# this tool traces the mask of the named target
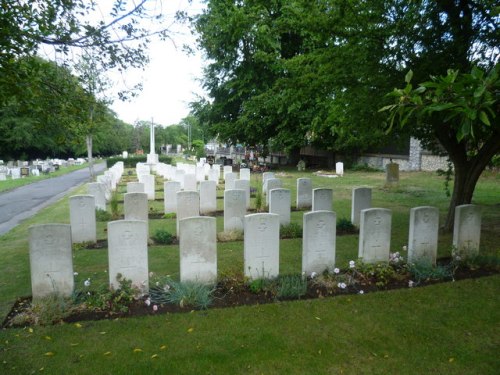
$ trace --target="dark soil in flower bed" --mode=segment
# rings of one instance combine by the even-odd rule
[[[278,298],[272,293],[267,291],[253,292],[248,285],[239,285],[232,287],[223,283],[218,284],[213,294],[213,301],[208,309],[226,308],[249,305],[254,305],[274,303],[281,301],[302,300],[322,298],[334,298],[341,295],[349,295],[363,293],[381,292],[389,290],[408,288],[408,279],[393,281],[382,287],[375,285],[375,280],[369,280],[363,284],[359,284],[355,287],[348,286],[344,289],[335,288],[329,289],[315,285],[309,281],[306,294],[299,298]],[[127,312],[98,311],[88,310],[78,310],[65,317],[63,321],[69,323],[98,320],[175,313],[185,313],[196,309],[192,307],[180,307],[179,305],[169,304],[157,305],[155,309],[153,304],[147,306],[144,299],[139,299],[130,304]],[[457,269],[454,275],[454,280],[470,279],[499,274],[498,270],[477,268],[473,270],[469,269]],[[15,327],[12,323],[12,319],[23,312],[31,303],[31,297],[21,297],[16,302],[2,324],[2,328]],[[415,285],[415,288],[444,282],[451,282],[448,280],[427,280]]]

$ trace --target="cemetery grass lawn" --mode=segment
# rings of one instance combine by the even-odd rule
[[[499,308],[500,274],[490,277],[438,284],[427,287],[253,306],[111,320],[81,322],[81,328],[74,324],[18,329],[9,328],[0,331],[0,374],[56,373],[87,374],[122,374],[156,372],[181,374],[204,373],[275,373],[298,374],[340,373],[411,374],[419,373],[458,374],[496,374],[500,365],[498,351],[500,347]],[[373,206],[392,209],[391,249],[400,252],[407,241],[409,212],[411,207],[430,205],[438,207],[443,221],[449,203],[443,191],[443,179],[430,172],[402,173],[399,187],[384,187],[384,173],[349,172],[342,178],[327,178],[286,170],[279,172],[285,187],[292,190],[292,206],[295,202],[296,177],[312,177],[314,187],[330,187],[334,189],[333,208],[339,218],[350,218],[351,188],[359,186],[373,187]],[[0,319],[5,318],[16,298],[31,295],[27,233],[28,225],[47,223],[69,223],[68,199],[64,198],[0,237]],[[479,182],[472,202],[482,206],[481,254],[500,256],[499,174],[486,171]],[[88,277],[96,284],[108,282],[106,249],[88,250],[76,246],[74,252],[75,286],[80,289]],[[149,248],[149,271],[179,279],[179,253],[177,245],[156,245]],[[243,242],[217,243],[219,274],[234,274],[243,271]],[[280,241],[280,273],[300,273],[301,238]],[[357,258],[358,234],[337,236],[337,267],[346,268],[349,260]],[[150,219],[150,237],[159,228],[175,233],[175,219]],[[451,254],[451,236],[440,234],[438,256],[445,257]],[[106,240],[106,223],[98,221],[98,239]],[[292,222],[302,225],[302,211],[292,211]],[[162,204],[150,201],[151,212],[161,212]],[[258,175],[252,175],[252,186],[259,187]],[[217,216],[217,229],[222,230],[222,216]],[[71,194],[85,193],[83,187]],[[224,193],[220,187],[218,197]]]

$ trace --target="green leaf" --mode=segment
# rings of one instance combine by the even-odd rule
[[[485,125],[490,126],[491,126],[491,124],[487,115],[484,111],[481,111],[479,114],[479,118]]]
[[[478,87],[474,92],[474,98],[478,98],[482,96],[486,88],[484,85],[482,85]]]
[[[411,80],[413,76],[413,70],[412,72],[411,68],[405,76],[405,81],[406,83],[410,83]]]

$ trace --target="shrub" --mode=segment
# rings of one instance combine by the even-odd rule
[[[153,239],[156,243],[160,244],[164,244],[168,245],[173,243],[174,237],[171,233],[163,229],[157,229],[153,237]]]
[[[117,191],[113,191],[111,195],[110,204],[111,214],[113,219],[118,219],[120,215],[119,210],[119,206],[118,208],[119,202],[118,197],[118,193]]]
[[[307,293],[307,279],[299,275],[283,275],[278,278],[277,294],[276,294],[278,298],[299,298]]]
[[[354,225],[349,219],[345,218],[341,218],[337,221],[336,226],[337,234],[344,233],[356,233],[356,229]]]
[[[105,210],[100,209],[96,209],[96,221],[102,222],[106,222],[112,220],[112,214]]]
[[[281,239],[288,238],[301,238],[302,236],[302,227],[297,223],[289,223],[291,224],[281,226],[280,231],[280,237]]]
[[[451,263],[445,266],[439,265],[434,266],[428,262],[418,262],[407,265],[412,279],[416,284],[417,284],[423,281],[434,280],[440,280],[453,279],[455,268]]]
[[[135,168],[137,163],[141,162],[142,163],[147,163],[147,155],[134,155],[127,158],[117,157],[110,157],[106,160],[108,168],[112,166],[117,162],[123,161],[125,168]],[[167,164],[172,164],[172,157],[164,155],[159,155],[159,162]]]
[[[182,308],[187,307],[199,309],[205,309],[213,303],[213,294],[215,290],[213,286],[191,281],[187,282],[176,282],[167,277],[162,279],[161,278],[150,287],[150,298],[151,302],[159,304],[164,304],[168,303],[178,305]]]
[[[73,305],[71,299],[63,297],[55,292],[51,294],[32,302],[30,306],[23,313],[19,314],[11,320],[10,324],[14,326],[31,325],[50,325],[61,322],[73,312]]]
[[[257,188],[255,199],[255,208],[257,212],[261,212],[264,208],[264,202],[262,190],[260,187],[258,190]]]

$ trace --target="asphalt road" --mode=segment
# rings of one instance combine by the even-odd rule
[[[6,233],[17,225],[22,221],[32,216],[40,210],[58,200],[73,189],[88,181],[89,175],[88,167],[64,175],[43,180],[8,191],[0,194],[0,236]],[[105,170],[107,164],[103,163],[99,163],[94,166],[95,173],[97,174]]]

